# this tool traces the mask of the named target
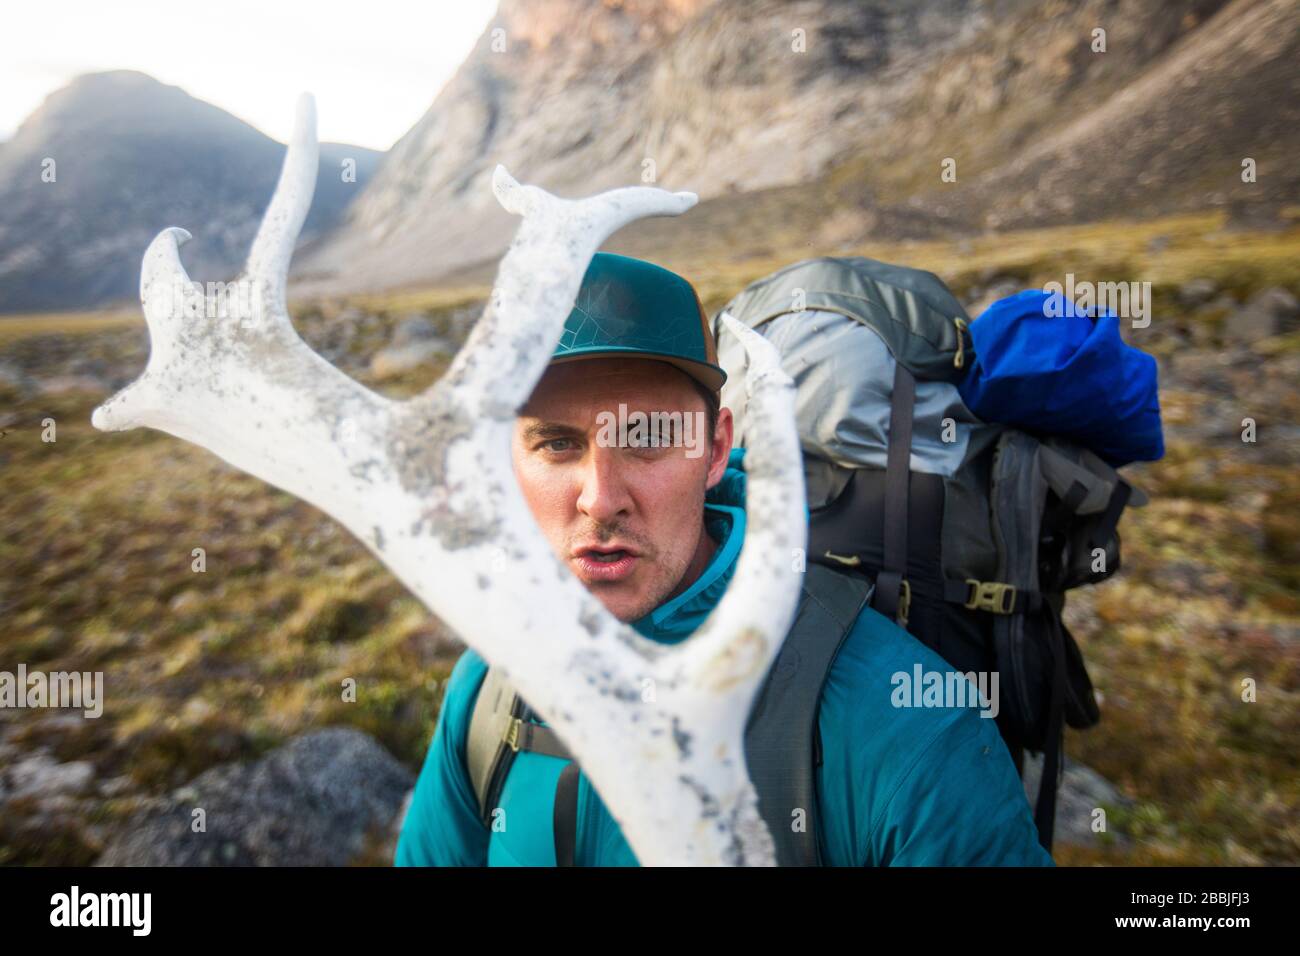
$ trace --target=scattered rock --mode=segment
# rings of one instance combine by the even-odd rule
[[[164,807],[140,814],[125,832],[110,842],[96,865],[344,865],[356,858],[377,835],[389,833],[414,782],[413,775],[368,735],[351,728],[331,728],[302,735],[254,762],[221,765],[206,771],[168,797]],[[194,832],[195,809],[203,809],[204,832]]]
[[[1272,288],[1263,291],[1252,297],[1246,305],[1228,317],[1225,329],[1227,337],[1235,342],[1252,343],[1282,333],[1300,314],[1300,305],[1291,293],[1281,288]]]
[[[78,392],[102,393],[106,398],[111,390],[107,382],[100,378],[85,374],[75,375],[58,375],[40,380],[37,387],[40,394],[47,396]]]
[[[173,596],[168,604],[171,611],[183,614],[195,610],[203,604],[203,596],[195,589],[186,589]]]
[[[1008,277],[995,277],[987,287],[982,288],[977,286],[969,291],[970,300],[965,305],[967,312],[974,320],[996,301],[1018,293],[1028,287],[1024,282]]]
[[[8,361],[0,361],[0,388],[9,388],[24,396],[31,393],[34,389],[34,384],[30,377],[18,366]]]
[[[112,798],[123,796],[135,789],[135,782],[128,775],[121,775],[102,780],[97,787],[101,797]]]
[[[1180,286],[1176,294],[1179,304],[1186,309],[1195,309],[1209,302],[1218,290],[1217,283],[1207,278],[1198,278],[1189,281]]]
[[[1215,313],[1229,313],[1237,309],[1239,304],[1237,300],[1229,294],[1223,293],[1196,308],[1195,315],[1207,315]]]
[[[413,342],[439,338],[438,329],[431,319],[421,314],[415,314],[408,317],[399,324],[394,332],[392,340],[393,345],[404,345]]]
[[[422,666],[429,666],[455,658],[466,648],[456,634],[435,619],[431,618],[428,621],[416,626],[403,635],[402,641],[405,648]]]
[[[202,724],[216,716],[218,711],[214,705],[200,697],[195,696],[189,699],[181,709],[180,716],[183,723],[193,726]]]
[[[1223,293],[1198,306],[1190,312],[1190,319],[1187,323],[1192,345],[1199,349],[1213,349],[1219,347],[1222,329],[1230,315],[1240,307],[1238,301],[1230,295]]]
[[[447,335],[450,340],[455,343],[463,344],[472,329],[484,312],[484,303],[481,302],[455,308],[445,316],[448,330]]]
[[[26,751],[13,743],[18,725],[3,719],[5,711],[0,711],[0,860],[9,865],[88,865],[103,848],[102,826],[95,822],[95,767],[86,761],[58,762],[46,747]]]
[[[1125,836],[1114,829],[1109,818],[1109,810],[1131,805],[1132,801],[1098,773],[1066,757],[1063,762],[1063,774],[1057,793],[1054,841],[1057,845],[1065,844],[1089,846],[1105,844],[1122,844],[1127,842]],[[1023,778],[1026,795],[1032,808],[1037,797],[1042,768],[1042,756],[1026,754]],[[1107,811],[1106,831],[1094,832],[1097,808]]]
[[[1160,572],[1161,589],[1171,595],[1189,598],[1215,597],[1227,601],[1231,606],[1239,603],[1240,595],[1239,590],[1230,577],[1210,564],[1182,558],[1173,558],[1163,565]]]
[[[1162,370],[1168,372],[1161,383],[1166,389],[1175,384],[1181,389],[1230,396],[1235,392],[1228,373],[1227,363],[1217,352],[1188,350],[1171,356]]]
[[[0,770],[0,805],[11,800],[29,799],[43,804],[57,797],[74,797],[83,795],[91,789],[95,776],[94,765],[86,761],[62,763],[42,752],[36,752],[16,760]]]
[[[426,339],[389,347],[375,354],[371,361],[371,372],[378,379],[392,378],[425,365],[440,357],[446,357],[454,354],[454,349],[448,344],[440,339]]]

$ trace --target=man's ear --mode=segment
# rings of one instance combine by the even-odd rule
[[[710,448],[710,466],[706,488],[712,488],[718,484],[724,475],[732,446],[734,427],[733,415],[730,409],[724,406],[720,409]]]

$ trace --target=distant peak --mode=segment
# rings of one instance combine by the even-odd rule
[[[144,86],[163,87],[167,86],[145,72],[128,69],[118,69],[78,75],[72,81],[67,88],[88,87],[137,87]]]

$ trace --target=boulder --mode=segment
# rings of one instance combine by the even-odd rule
[[[1109,814],[1114,808],[1130,806],[1133,802],[1097,772],[1066,757],[1063,762],[1063,773],[1057,796],[1054,839],[1054,845],[1066,844],[1079,846],[1127,843],[1125,836],[1114,829]],[[1023,778],[1026,795],[1032,809],[1037,798],[1042,768],[1042,756],[1026,754]],[[1106,810],[1105,831],[1094,832],[1094,821],[1100,819],[1094,812],[1099,809]]]
[[[373,840],[390,838],[393,826],[414,783],[413,775],[372,738],[352,728],[332,728],[304,734],[254,762],[214,766],[171,794],[159,808],[145,811],[108,845],[96,865],[281,865],[344,866],[363,854]],[[204,831],[194,832],[197,809],[203,809]]]

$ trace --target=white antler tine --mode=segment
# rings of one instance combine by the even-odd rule
[[[747,396],[753,396],[759,387],[767,387],[769,383],[778,388],[793,388],[793,381],[782,366],[780,352],[768,339],[727,312],[723,312],[721,318],[724,325],[741,343],[745,350],[747,359],[745,382]],[[764,452],[760,450],[759,457],[763,457]]]
[[[147,411],[148,402],[144,398],[150,387],[150,382],[147,376],[143,376],[134,382],[120,390],[93,410],[90,423],[97,429],[105,432],[130,430],[144,424],[140,415],[141,410]]]
[[[150,337],[150,364],[156,364],[158,355],[170,352],[180,324],[204,302],[202,289],[190,279],[180,259],[179,247],[192,238],[184,228],[168,227],[155,236],[145,251],[142,261],[140,285],[140,298]],[[94,427],[106,431],[128,430],[144,423],[157,400],[148,370],[140,378],[94,409],[91,420]]]
[[[589,223],[596,247],[614,232],[637,219],[651,217],[680,215],[694,206],[698,201],[698,195],[692,192],[669,192],[658,187],[636,186],[611,190],[583,201],[599,209],[599,214],[591,216]]]
[[[537,208],[539,191],[534,187],[523,186],[510,174],[504,165],[498,164],[494,170],[492,180],[493,192],[501,206],[508,212],[525,217]]]
[[[177,227],[168,227],[160,232],[150,243],[143,257],[140,284],[141,303],[152,337],[162,332],[162,323],[176,315],[191,294],[192,283],[180,259],[179,247],[192,238],[187,230]]]
[[[278,182],[250,251],[245,271],[247,276],[252,279],[263,306],[273,308],[283,314],[286,310],[286,283],[293,250],[311,205],[319,163],[319,148],[316,136],[316,115],[314,97],[304,92],[298,99],[294,130],[287,149]]]
[[[805,547],[807,535],[803,473],[794,410],[794,385],[781,366],[779,353],[768,340],[729,315],[722,316],[725,325],[744,345],[749,360],[746,381],[749,420],[753,423],[752,439],[745,453],[747,523],[744,547],[728,592],[699,631],[683,649],[687,678],[704,688],[745,687],[747,701],[778,652],[796,611],[800,584],[798,552]]]

